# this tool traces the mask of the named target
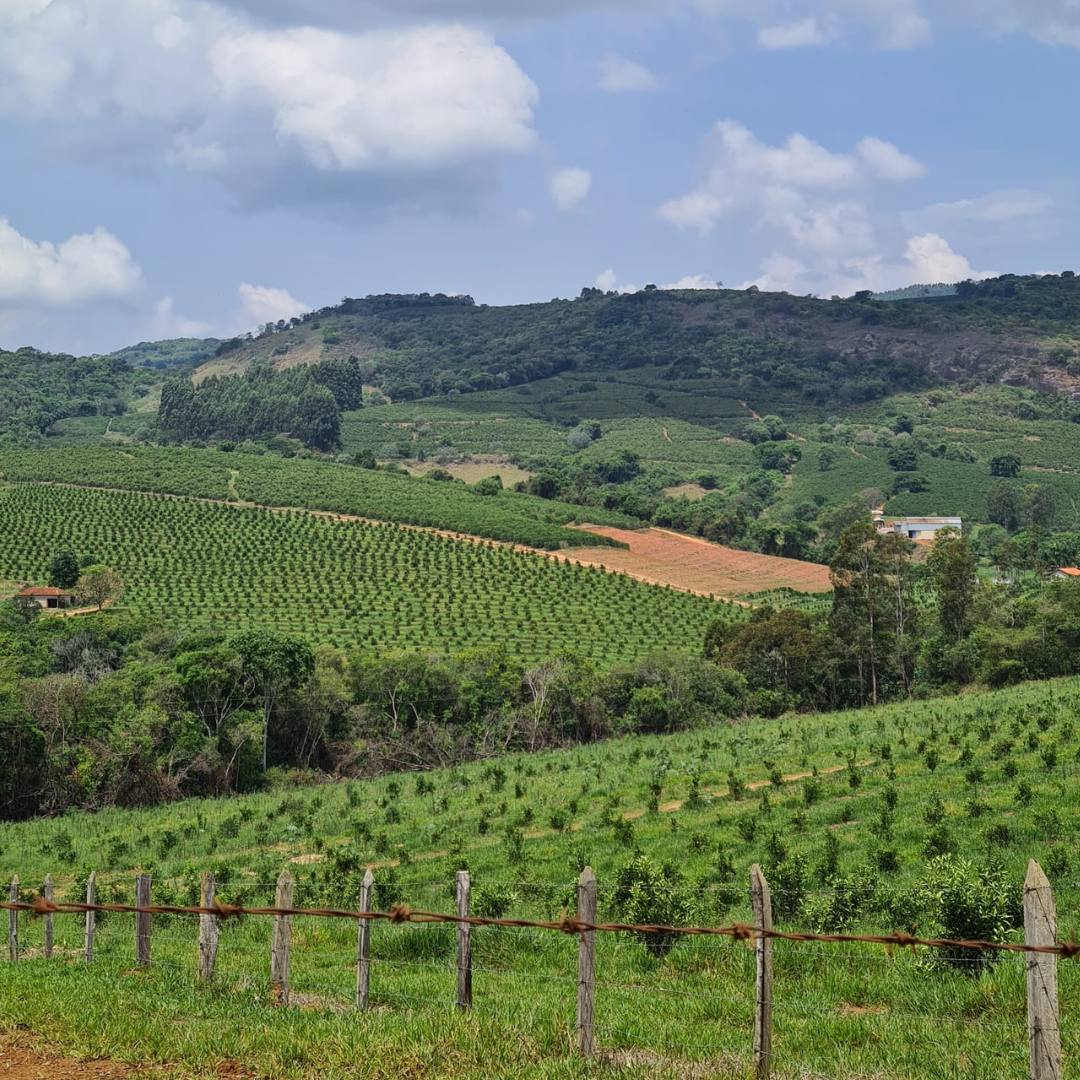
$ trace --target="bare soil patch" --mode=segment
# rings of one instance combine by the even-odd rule
[[[673,498],[684,498],[690,501],[698,501],[702,499],[709,493],[707,489],[696,483],[685,483],[663,489],[663,494],[668,497]]]
[[[5,1080],[55,1080],[62,1077],[66,1080],[114,1080],[132,1075],[127,1066],[107,1060],[80,1061],[64,1057],[49,1047],[28,1036],[18,1035],[0,1035],[0,1079]]]
[[[558,554],[566,559],[622,572],[648,583],[664,585],[704,595],[734,596],[788,587],[803,592],[825,592],[831,589],[828,567],[818,564],[742,551],[659,528],[636,530],[587,525],[583,529],[624,543],[628,548],[574,548]]]
[[[470,484],[494,475],[500,476],[504,486],[508,488],[519,482],[527,481],[533,474],[498,458],[476,458],[471,461],[441,465],[425,462],[408,461],[403,463],[406,469],[414,476],[424,476],[437,469],[441,469],[449,473],[455,478]]]

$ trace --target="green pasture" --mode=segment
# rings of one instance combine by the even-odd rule
[[[291,870],[298,905],[354,907],[364,866],[374,866],[377,904],[449,911],[454,870],[471,870],[475,910],[552,919],[573,906],[573,883],[585,863],[598,873],[600,919],[620,918],[619,873],[636,852],[664,865],[683,920],[716,925],[749,918],[746,871],[754,861],[767,867],[778,926],[816,930],[937,930],[919,899],[933,880],[930,858],[947,852],[970,860],[975,872],[996,867],[1018,890],[1029,857],[1040,859],[1055,887],[1062,939],[1080,928],[1076,854],[1079,679],[845,713],[729,723],[678,735],[637,737],[568,750],[514,756],[436,772],[278,789],[224,800],[194,800],[146,810],[112,809],[0,826],[0,873],[19,873],[27,894],[50,872],[61,898],[81,895],[87,872],[97,870],[101,898],[130,900],[136,871],[153,874],[157,901],[192,903],[202,870],[214,871],[224,900],[269,902],[277,874]],[[134,972],[131,916],[107,915],[100,924],[95,964],[80,963],[81,919],[57,915],[58,956],[41,958],[41,922],[23,920],[20,963],[0,976],[0,1025],[24,1025],[77,1053],[166,1066],[165,1076],[214,1076],[223,1062],[239,1060],[257,1076],[749,1077],[751,1064],[753,955],[744,945],[718,939],[684,941],[654,956],[635,937],[599,936],[597,981],[597,1062],[585,1065],[572,1054],[577,941],[557,933],[499,928],[474,931],[474,1012],[458,1016],[453,1007],[453,929],[375,925],[370,1012],[353,1009],[355,924],[298,917],[293,928],[292,1006],[275,1009],[268,994],[270,922],[253,917],[223,926],[215,987],[196,986],[196,927],[189,917],[156,918],[151,971]],[[781,1078],[1021,1077],[1026,1075],[1024,960],[1011,954],[993,963],[946,964],[923,950],[891,954],[875,946],[780,943],[776,948],[775,1074]],[[1080,1053],[1077,967],[1060,963],[1063,1038],[1068,1069]]]

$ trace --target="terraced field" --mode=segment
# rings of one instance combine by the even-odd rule
[[[118,568],[126,583],[125,606],[180,628],[201,627],[228,630],[257,626],[295,633],[315,643],[374,650],[395,648],[455,650],[499,643],[516,655],[539,660],[569,649],[605,664],[634,658],[656,649],[698,653],[709,621],[720,615],[737,616],[737,609],[690,594],[654,587],[626,577],[500,546],[453,540],[430,532],[316,516],[308,513],[231,507],[166,496],[19,483],[0,491],[0,578],[42,580],[52,553],[65,548]]]

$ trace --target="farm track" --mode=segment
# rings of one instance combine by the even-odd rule
[[[285,514],[305,514],[338,522],[392,527],[435,535],[459,542],[508,548],[524,554],[602,568],[653,586],[667,587],[695,595],[721,598],[739,607],[754,607],[753,603],[736,596],[783,587],[824,592],[830,588],[827,569],[815,564],[726,548],[706,540],[659,528],[625,529],[584,524],[567,526],[619,541],[625,548],[593,547],[547,550],[435,527],[393,522],[344,512],[293,506],[268,505],[241,499],[221,499],[61,481],[17,481],[61,488],[90,490],[116,494],[135,494],[241,509],[263,509]],[[691,548],[677,549],[688,545],[710,553],[714,565],[703,568],[700,563],[688,568]],[[235,488],[236,477],[230,477],[230,488]]]

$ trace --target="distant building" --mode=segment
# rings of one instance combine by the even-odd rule
[[[1059,579],[1070,580],[1080,580],[1080,568],[1074,567],[1059,567],[1054,570],[1054,577]]]
[[[936,537],[937,533],[944,529],[953,529],[962,532],[962,519],[958,517],[924,517],[920,516],[893,518],[885,516],[882,510],[874,510],[872,514],[874,526],[879,533],[897,533],[917,543],[931,543]]]
[[[76,603],[75,595],[66,590],[50,586],[26,586],[16,594],[16,598],[32,600],[44,609],[64,609],[74,607]]]

